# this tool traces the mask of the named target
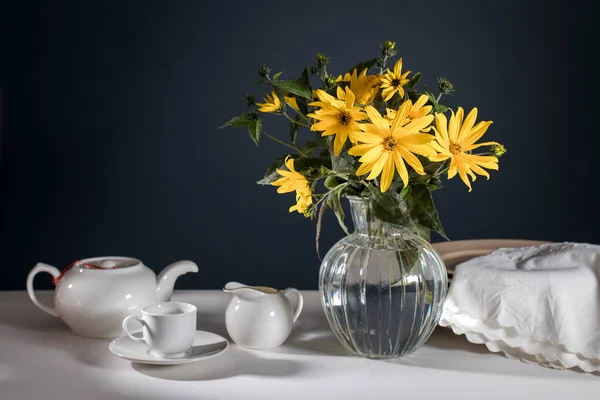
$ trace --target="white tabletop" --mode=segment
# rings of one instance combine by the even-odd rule
[[[487,351],[483,345],[474,345],[440,327],[425,346],[410,356],[393,360],[370,360],[350,355],[337,341],[330,330],[321,309],[317,292],[304,292],[305,308],[287,342],[275,351],[251,351],[232,345],[227,353],[213,359],[177,366],[152,366],[130,363],[111,354],[108,349],[109,340],[82,338],[72,333],[61,321],[43,313],[32,304],[25,292],[0,292],[0,400],[131,399],[157,400],[172,399],[229,399],[280,399],[284,400],[303,399],[526,399],[598,399],[600,395],[600,376],[568,370],[560,371],[514,361]],[[224,311],[229,298],[227,294],[217,291],[178,291],[173,300],[192,302],[199,307],[198,327],[228,337],[224,325]],[[39,299],[51,303],[51,292],[40,292]]]

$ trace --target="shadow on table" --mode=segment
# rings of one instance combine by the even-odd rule
[[[267,358],[261,358],[255,351],[245,350],[237,346],[233,345],[224,355],[208,360],[173,366],[162,366],[132,363],[132,367],[137,371],[151,377],[170,380],[187,381],[217,380],[236,376],[245,375],[280,377],[295,375],[302,369],[301,363],[296,361]]]
[[[282,346],[272,350],[273,352],[289,354],[304,354],[302,355],[312,354],[336,356],[347,356],[352,354],[345,349],[335,336],[324,317],[313,317],[312,318],[300,319],[294,324],[293,330],[290,336]]]
[[[285,354],[315,354],[341,356],[350,355],[350,354],[335,337],[328,324],[324,316],[312,316],[303,318],[302,315],[294,325],[290,336],[283,345],[275,349],[269,350],[271,352]],[[204,314],[198,314],[197,321],[197,329],[209,331],[220,335],[231,341],[225,326],[225,316],[222,314]]]
[[[47,333],[62,332],[70,332],[70,330],[64,322],[58,318],[49,315],[38,309],[32,303],[30,304],[26,303],[27,307],[24,312],[22,304],[13,308],[7,307],[3,311],[2,320],[0,324],[24,330]]]
[[[584,371],[576,369],[566,370],[558,370],[507,358],[501,353],[490,352],[485,345],[471,343],[463,335],[456,335],[448,329],[438,327],[425,346],[419,349],[415,353],[396,359],[386,360],[386,362],[405,366],[452,371],[463,372],[531,377],[555,378],[572,379],[580,375],[586,375]],[[600,376],[600,372],[587,375]],[[492,361],[489,356],[495,357]]]

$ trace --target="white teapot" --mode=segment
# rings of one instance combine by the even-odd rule
[[[30,272],[27,279],[27,291],[34,304],[50,315],[61,318],[76,334],[88,337],[112,338],[122,335],[122,321],[129,315],[141,315],[141,308],[154,303],[169,301],[172,295],[175,281],[179,276],[189,272],[198,272],[198,266],[190,261],[178,261],[165,268],[157,278],[154,272],[137,259],[124,257],[99,257],[78,261],[62,273],[55,267],[39,262]],[[40,272],[46,272],[52,275],[56,284],[53,308],[40,303],[36,298],[33,287],[34,276]]]

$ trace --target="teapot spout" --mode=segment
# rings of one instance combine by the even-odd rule
[[[157,287],[156,292],[158,301],[163,302],[170,301],[173,291],[175,282],[179,276],[183,275],[190,272],[198,273],[198,266],[192,261],[185,260],[173,263],[166,267],[159,275],[157,279]]]

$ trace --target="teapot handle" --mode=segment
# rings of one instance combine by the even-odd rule
[[[297,303],[296,308],[294,311],[293,322],[295,322],[298,318],[299,317],[303,307],[303,298],[301,294],[297,289],[293,288],[288,288],[284,290],[283,289],[283,294],[287,299],[288,295],[288,294],[293,293],[296,295],[297,299]]]
[[[28,294],[34,304],[43,311],[55,317],[59,317],[58,313],[54,307],[49,307],[39,302],[34,292],[33,284],[34,276],[40,272],[46,272],[52,275],[56,280],[62,274],[57,268],[43,263],[39,263],[29,272],[26,285]]]

